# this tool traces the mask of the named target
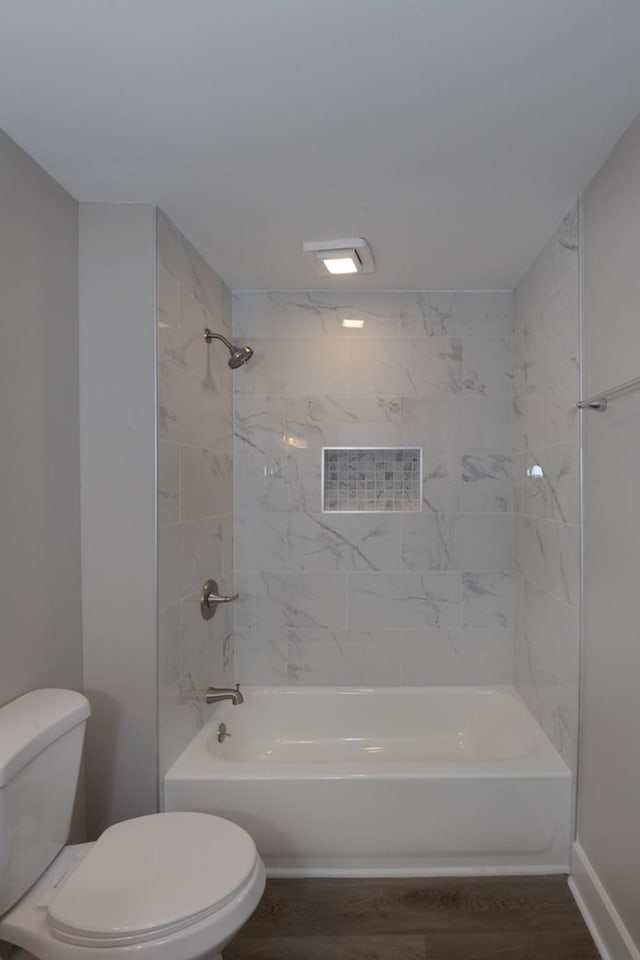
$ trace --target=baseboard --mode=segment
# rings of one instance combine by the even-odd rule
[[[569,886],[575,900],[603,960],[640,960],[640,950],[634,943],[620,916],[614,906],[580,844],[576,842],[572,846],[571,869]]]

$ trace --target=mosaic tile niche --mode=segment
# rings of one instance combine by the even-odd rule
[[[323,448],[323,511],[328,512],[394,512],[421,511],[421,448]]]

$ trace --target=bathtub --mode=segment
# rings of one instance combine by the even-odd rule
[[[246,688],[244,705],[218,704],[210,719],[169,770],[164,780],[164,809],[210,812],[228,818],[245,828],[253,837],[271,876],[407,876],[567,872],[571,834],[572,780],[567,767],[512,687],[411,687],[407,688]],[[219,744],[216,730],[223,721],[231,735]]]

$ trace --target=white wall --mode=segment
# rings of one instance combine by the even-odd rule
[[[156,270],[156,208],[146,205],[81,204],[79,225],[80,409],[82,508],[82,568],[84,683],[93,711],[87,738],[87,771],[89,830],[93,836],[109,823],[155,810],[157,801],[157,583],[156,558],[156,342],[155,288]]]
[[[80,557],[77,255],[78,210],[76,202],[4,133],[0,132],[0,671],[0,705],[33,688],[44,686],[80,687],[82,680]]]
[[[578,839],[573,868],[575,886],[590,912],[613,959],[640,956],[640,828],[638,820],[640,805],[640,638],[638,598],[640,579],[640,390],[611,401],[606,413],[587,411],[584,415],[584,615],[581,738],[578,801]],[[634,122],[584,194],[584,391],[587,396],[640,375],[640,120]]]

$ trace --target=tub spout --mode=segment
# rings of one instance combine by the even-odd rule
[[[240,690],[240,685],[236,683],[235,688],[219,688],[209,687],[206,692],[205,697],[206,703],[210,704],[229,699],[234,706],[244,702],[244,698]]]

